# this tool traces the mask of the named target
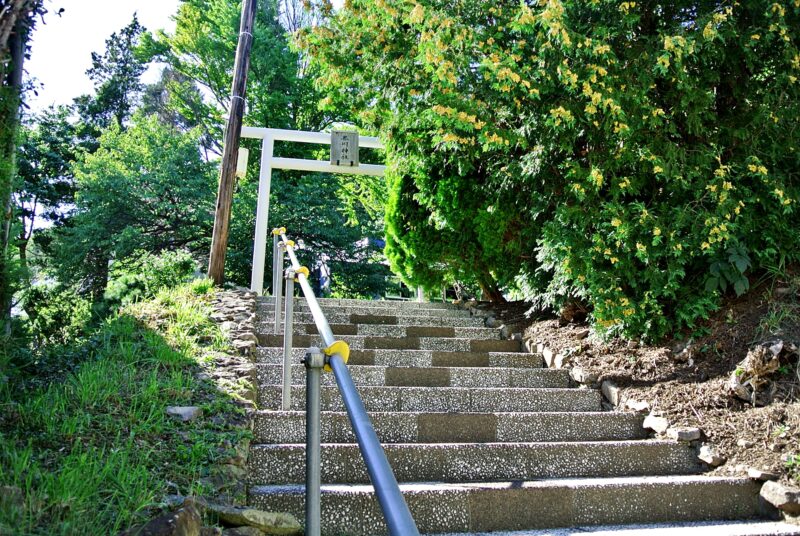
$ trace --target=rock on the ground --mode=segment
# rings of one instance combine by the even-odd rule
[[[612,381],[607,380],[602,382],[601,387],[601,391],[604,397],[614,406],[618,406],[620,401],[620,389]]]
[[[166,411],[167,415],[177,418],[184,422],[190,421],[202,415],[202,410],[200,407],[192,406],[167,406]]]
[[[800,515],[800,488],[786,486],[777,482],[769,481],[762,486],[760,494],[762,498],[779,509],[788,514],[795,515]]]
[[[779,474],[771,471],[763,470],[755,468],[749,468],[747,472],[749,477],[756,480],[765,481],[777,481],[780,476]]]
[[[737,446],[744,448],[750,448],[754,446],[755,444],[753,441],[742,438],[738,440],[737,441]]]
[[[772,401],[775,389],[772,377],[780,368],[780,355],[784,346],[783,341],[774,341],[757,346],[749,351],[746,357],[731,374],[728,381],[727,388],[732,395],[738,398],[751,403],[756,406],[766,406]]]
[[[650,429],[660,434],[665,432],[669,427],[669,422],[666,418],[650,414],[644,419],[643,426],[645,428]]]
[[[703,445],[700,449],[698,456],[699,459],[704,462],[713,467],[718,467],[726,462],[726,458],[718,454],[708,445]]]
[[[575,382],[582,384],[593,384],[597,382],[598,378],[596,374],[591,373],[584,369],[580,367],[573,367],[570,371],[570,375]]]
[[[626,401],[626,407],[631,410],[636,412],[643,413],[649,410],[650,406],[647,401],[639,401],[630,399]]]
[[[193,501],[186,500],[183,507],[173,512],[169,512],[161,515],[151,520],[143,525],[134,527],[120,534],[120,536],[200,536],[202,524],[200,514]]]
[[[692,441],[700,439],[701,435],[701,429],[694,427],[674,427],[667,430],[667,437],[674,440],[683,441]]]
[[[267,534],[274,535],[288,535],[299,534],[303,531],[301,525],[293,515],[286,513],[263,511],[251,508],[238,508],[210,503],[205,506],[208,511],[217,515],[220,520],[229,525],[254,527]]]
[[[241,341],[252,342],[257,344],[258,342],[258,338],[255,334],[246,332],[247,333],[244,333],[238,334],[236,338]]]
[[[672,360],[679,362],[686,362],[690,360],[694,355],[694,351],[693,340],[689,338],[689,340],[674,346],[671,350]]]
[[[564,368],[567,365],[572,361],[572,358],[568,355],[564,353],[558,353],[555,357],[553,361],[553,368],[560,369]]]
[[[544,346],[541,351],[541,354],[545,361],[547,367],[553,367],[554,365],[556,355],[554,351],[548,347]]]

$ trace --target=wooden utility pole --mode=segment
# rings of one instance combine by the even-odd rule
[[[233,196],[242,124],[245,106],[246,83],[253,40],[252,34],[257,6],[256,0],[243,0],[239,39],[235,61],[229,117],[226,126],[212,240],[209,262],[208,275],[217,285],[222,284],[224,277],[224,267],[229,235],[229,225]]]

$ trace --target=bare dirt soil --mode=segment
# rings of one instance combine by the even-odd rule
[[[579,367],[596,378],[595,387],[608,379],[621,389],[617,410],[629,411],[639,403],[639,410],[665,417],[672,426],[697,426],[703,431],[702,441],[728,461],[713,470],[713,474],[744,475],[752,468],[779,473],[781,480],[800,482],[800,306],[800,277],[790,277],[754,289],[743,297],[731,300],[697,330],[654,345],[616,339],[604,341],[594,335],[586,323],[567,322],[563,317],[531,320],[525,317],[526,304],[517,302],[494,308],[499,320],[509,326],[511,332],[524,332],[524,340],[530,347],[541,343],[554,352],[568,355],[565,367]],[[748,402],[736,396],[729,385],[732,378],[744,380],[745,357],[757,350],[772,359],[770,369],[757,378],[757,395]]]

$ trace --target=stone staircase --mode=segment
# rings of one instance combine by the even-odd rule
[[[522,352],[519,341],[500,340],[498,330],[484,327],[484,319],[448,304],[338,300],[320,300],[334,334],[351,345],[349,368],[421,533],[480,533],[498,531],[529,531],[562,527],[670,523],[708,521],[697,532],[716,534],[799,534],[795,527],[756,520],[774,515],[758,499],[759,484],[749,479],[710,477],[699,474],[703,469],[693,448],[687,444],[649,439],[638,414],[602,412],[600,392],[572,387],[567,371],[542,368],[541,356]],[[304,300],[295,301],[292,410],[279,412],[283,336],[271,334],[275,312],[270,297],[259,300],[258,380],[260,409],[254,421],[255,440],[249,455],[250,504],[258,508],[291,512],[304,519],[305,373],[300,361],[308,346],[323,346]],[[387,532],[332,374],[324,374],[322,392],[322,522],[324,534],[373,535]],[[729,520],[755,520],[731,525]]]

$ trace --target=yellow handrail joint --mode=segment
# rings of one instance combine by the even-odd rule
[[[349,345],[345,342],[340,340],[336,341],[328,347],[322,350],[325,355],[331,356],[335,354],[339,354],[342,358],[345,364],[347,364],[349,358],[350,352]],[[325,372],[331,372],[332,370],[330,366],[326,364],[324,368]]]
[[[303,274],[307,278],[311,277],[310,276],[310,272],[308,268],[302,265],[299,269],[295,270],[295,276],[298,274]],[[299,281],[299,280],[296,276],[294,281]]]

